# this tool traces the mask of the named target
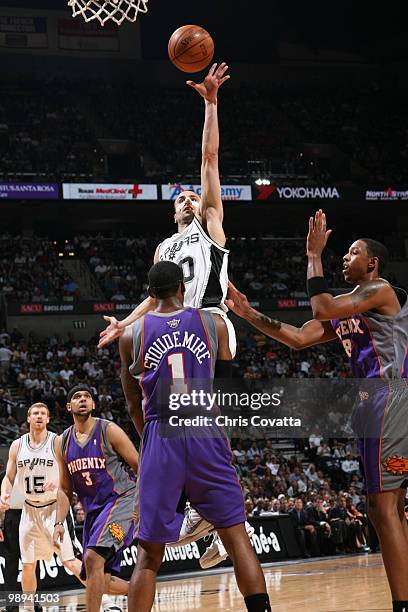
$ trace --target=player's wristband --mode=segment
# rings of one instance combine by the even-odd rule
[[[54,528],[59,525],[64,526],[64,523],[60,521],[58,523],[57,521],[54,525]]]
[[[311,298],[317,295],[324,293],[330,293],[326,279],[323,277],[318,276],[307,279],[307,290],[309,298]]]

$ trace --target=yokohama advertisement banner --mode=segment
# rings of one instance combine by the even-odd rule
[[[292,185],[282,185],[273,184],[269,185],[254,185],[254,200],[258,201],[281,200],[339,200],[342,194],[339,188],[334,186],[328,186],[304,185],[300,186]]]
[[[63,198],[73,200],[77,199],[92,200],[158,200],[158,192],[157,185],[149,184],[81,184],[63,183]]]
[[[59,199],[59,188],[58,184],[50,184],[46,183],[42,184],[24,183],[0,183],[0,199]]]
[[[221,196],[224,201],[228,200],[239,201],[251,201],[252,199],[251,187],[248,185],[221,185]],[[186,190],[193,191],[201,196],[201,185],[175,184],[169,184],[165,185],[162,185],[162,200],[175,200],[181,192]]]

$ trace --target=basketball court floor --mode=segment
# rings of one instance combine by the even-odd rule
[[[308,612],[390,612],[392,605],[384,569],[380,555],[357,555],[323,560],[265,565],[264,569],[273,612],[291,612],[296,609]],[[246,608],[236,585],[234,574],[228,569],[221,569],[210,574],[196,574],[175,579],[161,579],[158,586],[154,612],[189,612],[194,610],[209,612],[224,611],[245,612]],[[64,594],[59,607],[43,608],[49,612],[85,612],[85,604],[84,591],[71,591]],[[128,608],[126,598],[119,597],[114,600],[125,612]]]

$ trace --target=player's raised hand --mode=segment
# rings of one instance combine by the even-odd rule
[[[65,529],[63,525],[58,524],[54,527],[53,538],[52,536],[53,544],[55,547],[59,548],[60,546],[63,542],[65,531]]]
[[[223,83],[230,79],[230,75],[226,74],[229,68],[227,64],[224,62],[217,67],[217,63],[214,63],[210,69],[208,74],[202,83],[198,84],[190,80],[186,83],[191,87],[197,91],[203,98],[209,102],[216,104],[218,90]]]
[[[332,230],[327,230],[326,217],[325,213],[320,208],[315,214],[314,218],[312,217],[309,218],[309,229],[307,239],[306,250],[309,257],[321,255],[326,245]]]
[[[120,328],[120,323],[115,317],[111,316],[104,316],[105,321],[110,322],[106,329],[100,332],[100,340],[97,348],[102,348],[108,345],[118,338],[124,333],[124,328]]]
[[[249,310],[250,306],[246,296],[242,293],[229,281],[228,286],[227,298],[225,301],[226,306],[231,310],[238,316],[244,317]]]
[[[0,499],[0,512],[4,512],[10,509],[10,505],[9,505],[8,501],[10,497],[10,494],[4,494]]]

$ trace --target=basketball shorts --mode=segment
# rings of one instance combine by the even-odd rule
[[[383,379],[379,384],[367,386],[360,396],[360,400],[354,412],[354,428],[359,439],[359,448],[363,464],[367,493],[379,493],[408,486],[408,390],[407,381],[400,379],[385,385]]]
[[[161,543],[174,542],[178,540],[184,517],[184,507],[180,500],[187,499],[200,516],[219,529],[226,528],[245,522],[244,502],[243,495],[236,472],[232,464],[232,455],[228,439],[219,429],[208,436],[197,437],[190,431],[196,428],[179,428],[179,436],[165,437],[160,434],[160,422],[156,419],[145,424],[139,468],[137,488],[137,509],[138,518],[137,537],[143,541]]]
[[[237,343],[235,329],[233,325],[226,312],[221,309],[222,308],[216,307],[209,307],[204,309],[204,310],[220,315],[225,322],[228,330],[229,340],[229,346],[233,360],[235,356],[237,348]]]
[[[54,547],[52,540],[56,518],[56,501],[50,504],[42,507],[35,507],[26,502],[23,507],[20,524],[19,539],[22,563],[34,563],[35,561],[42,560],[50,561],[55,552],[63,562],[75,559],[74,547],[77,543],[80,548],[79,542],[75,542],[75,537],[72,529],[70,530],[67,521],[64,522],[65,532],[63,542],[58,547]]]
[[[86,549],[102,547],[103,548],[112,549],[112,555],[105,561],[105,573],[120,572],[120,566],[122,555],[122,549],[130,546],[135,536],[136,519],[135,510],[135,486],[124,494],[114,499],[107,502],[105,506],[95,511],[87,513],[83,529],[83,537],[82,544],[85,555]],[[81,578],[85,580],[86,576],[85,564],[83,562],[81,572]]]

